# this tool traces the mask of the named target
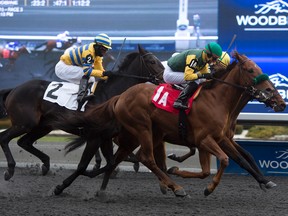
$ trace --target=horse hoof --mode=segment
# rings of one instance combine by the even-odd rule
[[[47,166],[43,164],[41,167],[42,171],[42,175],[44,176],[48,173],[49,169],[49,167],[47,167]]]
[[[120,170],[120,168],[118,167],[115,169],[114,169],[110,176],[111,179],[116,179],[118,174]]]
[[[260,188],[264,191],[266,191],[266,189],[270,189],[277,186],[277,184],[273,183],[275,182],[270,181],[265,184],[260,184]]]
[[[174,167],[169,168],[167,171],[168,174],[174,174],[177,170],[178,172],[179,168],[174,166]]]
[[[96,171],[100,169],[101,165],[99,164],[95,164],[93,167],[93,171]]]
[[[175,190],[174,193],[176,196],[177,197],[186,197],[187,195],[184,189],[183,188],[181,189]]]
[[[204,194],[206,197],[210,195],[213,191],[209,191],[206,187],[204,190]]]
[[[170,159],[175,161],[176,159],[176,154],[172,153],[167,156],[169,159]]]
[[[135,172],[137,173],[139,170],[139,166],[140,168],[139,162],[135,162],[137,163],[134,163],[133,167]]]
[[[269,181],[265,186],[266,189],[270,189],[277,186],[277,184],[273,183],[275,182]]]
[[[54,190],[54,195],[60,195],[63,191],[60,187],[60,185],[56,186],[56,188]]]
[[[7,181],[12,178],[13,175],[8,172],[10,171],[5,171],[4,174],[4,180]]]
[[[167,194],[167,186],[163,184],[159,183],[160,190],[162,193],[163,194]]]

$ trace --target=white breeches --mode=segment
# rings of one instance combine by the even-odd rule
[[[165,69],[164,68],[163,78],[166,83],[175,84],[182,84],[187,82],[184,79],[184,72],[176,72],[171,69],[167,64],[167,61],[165,61],[161,63],[163,64],[163,65]]]
[[[61,79],[75,84],[79,84],[82,77],[84,75],[82,67],[72,65],[68,65],[66,64],[61,60],[56,64],[55,69],[55,74]],[[89,80],[89,82],[95,82],[95,78],[94,77],[90,77]]]

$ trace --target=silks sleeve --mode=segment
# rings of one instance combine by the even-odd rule
[[[197,63],[197,61],[194,61],[196,57],[195,55],[188,55],[186,59],[186,64],[184,72],[184,79],[188,81],[192,81],[198,79],[198,75],[194,72],[196,72],[195,67]]]

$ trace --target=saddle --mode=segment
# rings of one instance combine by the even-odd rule
[[[97,85],[97,82],[94,83],[90,82],[92,83],[88,83],[88,85],[82,98],[81,97],[79,104],[78,102],[78,106],[77,111],[80,111],[82,107],[86,102],[95,97],[94,93],[96,89]]]

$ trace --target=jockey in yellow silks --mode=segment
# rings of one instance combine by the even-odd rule
[[[80,83],[79,88],[77,99],[78,103],[82,101],[83,98],[88,85],[88,81],[92,82],[101,79],[108,79],[106,77],[111,75],[111,71],[105,71],[102,63],[103,57],[109,49],[113,49],[111,46],[112,42],[108,35],[101,33],[96,36],[94,42],[79,47],[66,52],[60,57],[60,61],[56,64],[55,68],[55,72],[58,77],[62,79],[76,84]]]

